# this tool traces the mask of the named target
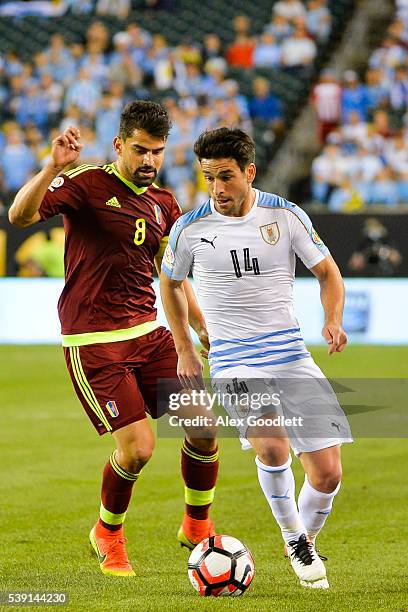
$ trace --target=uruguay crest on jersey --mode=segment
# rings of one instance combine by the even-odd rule
[[[280,237],[280,232],[279,227],[277,221],[269,224],[260,227],[261,235],[265,242],[271,245],[275,245],[278,241]]]

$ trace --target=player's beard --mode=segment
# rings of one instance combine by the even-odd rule
[[[151,185],[155,180],[158,174],[157,170],[153,167],[141,166],[134,171],[132,175],[132,181],[135,185],[139,187],[143,187]],[[143,171],[151,173],[152,174],[144,174]]]

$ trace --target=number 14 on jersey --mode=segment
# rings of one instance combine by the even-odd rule
[[[250,256],[249,248],[244,248],[243,250],[244,268],[245,272],[250,272],[252,271],[254,275],[259,275],[260,271],[257,257],[251,259]],[[236,277],[238,278],[242,277],[242,273],[238,256],[237,250],[234,249],[230,251]]]

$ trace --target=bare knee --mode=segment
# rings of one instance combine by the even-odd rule
[[[138,473],[148,462],[153,454],[154,444],[150,442],[142,444],[131,443],[117,450],[116,458],[120,466],[127,471],[131,473]]]
[[[341,481],[342,475],[341,467],[335,468],[330,471],[321,471],[313,473],[313,475],[308,476],[309,481],[312,486],[317,490],[324,493],[331,493],[334,491]]]
[[[251,439],[252,444],[256,450],[258,457],[263,464],[273,467],[284,465],[288,461],[289,451],[288,443],[286,439],[272,438],[268,439],[259,439],[255,441]]]

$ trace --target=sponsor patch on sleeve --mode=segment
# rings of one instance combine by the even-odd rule
[[[312,227],[311,233],[311,237],[314,243],[318,245],[322,245],[323,243],[323,242],[316,230]]]
[[[167,244],[166,248],[164,252],[163,260],[166,267],[173,269],[175,260],[175,256],[170,244]]]

